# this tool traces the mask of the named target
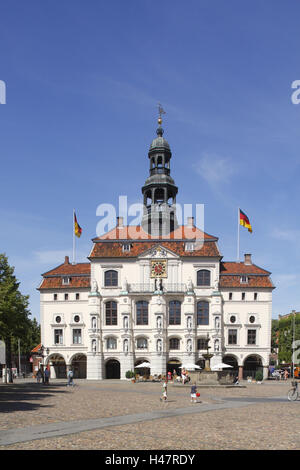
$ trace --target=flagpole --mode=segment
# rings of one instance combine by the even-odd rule
[[[74,266],[75,262],[75,251],[76,247],[75,232],[75,227],[74,223],[75,219],[75,209],[73,209],[73,263],[72,263]]]
[[[237,231],[238,229],[237,236],[237,262],[241,261],[240,260],[240,208],[238,208],[238,224]]]

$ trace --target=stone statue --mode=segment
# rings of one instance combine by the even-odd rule
[[[216,317],[215,320],[215,328],[218,330],[220,327],[220,321],[219,317]]]
[[[124,325],[124,329],[128,329],[128,318],[129,317],[125,316],[123,321]]]
[[[220,340],[216,339],[214,345],[214,349],[217,353],[219,350],[219,341]]]
[[[128,341],[126,338],[124,341],[124,352],[128,352]]]
[[[215,290],[218,290],[219,285],[219,281],[217,277],[214,282],[214,286]]]
[[[188,339],[187,344],[187,351],[190,352],[192,351],[192,340],[190,339]]]
[[[193,284],[191,278],[189,277],[187,284],[187,291],[189,292],[193,291]]]
[[[92,351],[95,352],[97,351],[97,346],[95,338],[93,341],[92,339]]]
[[[160,352],[162,351],[162,341],[163,340],[159,339],[157,341],[157,351]]]
[[[98,291],[98,285],[96,279],[93,279],[91,285],[91,292],[93,293],[97,293]]]
[[[127,292],[128,290],[128,285],[127,280],[125,277],[122,284],[122,290],[123,292]]]
[[[157,328],[160,329],[162,328],[162,321],[161,316],[158,316],[157,319]]]
[[[96,329],[97,325],[97,322],[96,317],[92,317],[92,329]]]
[[[187,318],[187,328],[190,329],[192,328],[192,318],[193,317],[189,316]]]

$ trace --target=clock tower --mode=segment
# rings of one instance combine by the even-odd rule
[[[161,126],[162,122],[161,116],[162,108],[159,108],[160,112],[160,116],[158,120],[157,136],[152,142],[148,154],[150,166],[149,172],[149,176],[146,180],[144,186],[142,187],[144,210],[142,221],[142,226],[145,231],[155,237],[162,237],[166,236],[177,228],[178,224],[176,214],[176,197],[178,189],[170,175],[170,162],[172,154],[168,142],[163,136],[164,131]]]

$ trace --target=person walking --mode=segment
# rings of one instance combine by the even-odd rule
[[[36,377],[37,381],[37,383],[40,383],[40,381],[42,377],[42,373],[40,369],[37,371]]]
[[[197,403],[197,389],[195,381],[191,387],[191,403]]]
[[[44,372],[45,380],[45,384],[48,385],[49,385],[49,382],[50,372],[48,368],[46,368]]]
[[[163,384],[162,392],[162,396],[160,397],[160,401],[167,401],[167,379],[166,379]]]
[[[74,382],[73,377],[74,375],[72,369],[70,369],[68,373],[68,381],[67,386],[72,386],[70,385],[74,386],[75,385]]]

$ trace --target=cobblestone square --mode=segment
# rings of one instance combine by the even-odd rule
[[[74,388],[69,388],[63,380],[52,380],[49,386],[38,384],[31,379],[15,380],[14,384],[0,384],[0,449],[47,450],[153,450],[202,450],[214,449],[225,450],[264,450],[277,449],[300,450],[300,400],[291,403],[287,399],[287,393],[291,386],[290,381],[274,382],[265,381],[261,384],[244,382],[245,388],[198,388],[201,394],[200,403],[194,404],[190,402],[190,387],[169,385],[167,403],[160,402],[162,383],[133,383],[125,381],[110,380],[95,382],[77,380]]]

